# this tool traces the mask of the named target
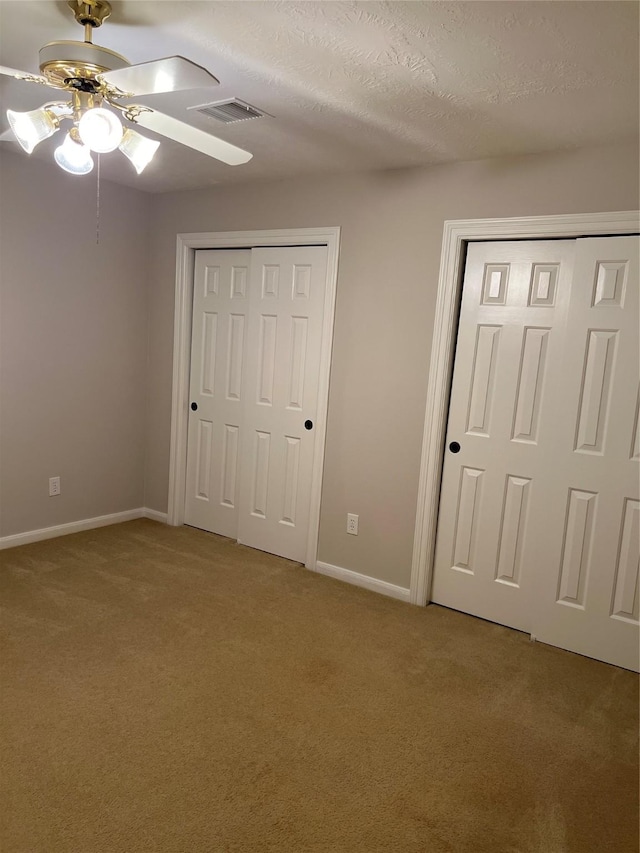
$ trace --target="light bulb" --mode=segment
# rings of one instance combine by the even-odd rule
[[[49,111],[41,108],[27,112],[17,112],[7,109],[7,117],[18,142],[27,153],[31,153],[40,142],[54,134],[58,128],[58,121]]]
[[[94,164],[89,149],[86,145],[75,142],[68,133],[63,143],[54,152],[54,158],[60,167],[71,174],[82,175],[89,173],[93,168]]]
[[[123,132],[122,124],[116,115],[108,110],[99,107],[87,110],[81,118],[78,124],[79,136],[83,143],[96,153],[107,153],[116,149],[122,140]]]
[[[140,174],[152,159],[160,143],[145,137],[131,129],[127,128],[124,132],[123,138],[119,148],[132,163],[138,174]]]

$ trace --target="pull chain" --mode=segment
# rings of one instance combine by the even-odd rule
[[[98,152],[97,157],[97,194],[96,217],[96,245],[100,244],[99,243],[100,231],[100,168],[101,156]]]

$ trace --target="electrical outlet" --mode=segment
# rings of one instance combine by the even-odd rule
[[[49,496],[53,496],[60,495],[61,491],[61,481],[59,476],[55,477],[51,477],[49,480]]]
[[[358,535],[358,529],[359,517],[357,514],[347,513],[347,524],[346,533],[354,535]]]

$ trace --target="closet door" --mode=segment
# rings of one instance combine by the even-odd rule
[[[196,257],[194,287],[185,523],[236,539],[241,543],[304,563],[306,558],[315,439],[327,265],[326,246],[198,251]]]
[[[250,315],[248,333],[246,391],[241,449],[242,459],[238,540],[242,543],[301,562],[305,561],[309,523],[311,477],[315,446],[315,427],[325,294],[327,253],[325,246],[252,249]]]
[[[211,250],[197,252],[194,275],[193,317],[190,383],[190,415],[189,419],[185,508],[185,523],[209,531],[236,538],[238,526],[239,462],[240,435],[243,421],[244,385],[247,315],[249,304],[251,250]]]
[[[453,378],[440,503],[432,601],[531,633],[533,626],[532,602],[540,568],[537,554],[541,532],[539,523],[555,473],[556,422],[555,407],[562,364],[563,339],[573,272],[575,241],[477,243],[468,247]]]
[[[639,401],[640,366],[639,241],[637,237],[578,239],[558,396],[555,412],[555,474],[540,521],[534,633],[539,640],[638,671],[639,653],[640,470]]]
[[[638,567],[640,536],[638,405],[638,239],[622,237],[569,241],[472,244],[468,252],[454,370],[439,519],[432,601],[528,632],[546,642],[628,668],[638,669]]]

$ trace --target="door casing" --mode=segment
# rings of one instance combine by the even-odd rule
[[[570,238],[608,235],[613,236],[638,233],[640,229],[640,211],[623,211],[591,214],[574,214],[518,218],[445,221],[429,374],[419,480],[410,590],[410,602],[423,607],[430,599],[438,515],[441,478],[458,319],[467,244],[471,241]]]
[[[340,227],[320,227],[316,228],[265,230],[229,232],[186,233],[177,235],[171,428],[168,501],[168,524],[176,526],[183,525],[186,479],[189,385],[195,252],[199,249],[249,248],[272,246],[327,245],[327,269],[318,394],[318,406],[315,425],[316,435],[312,472],[309,526],[305,564],[307,568],[315,569],[317,557],[321,491],[325,447],[329,384],[336,296]]]

